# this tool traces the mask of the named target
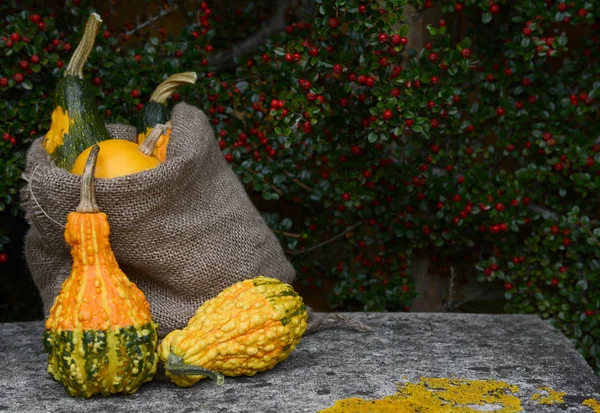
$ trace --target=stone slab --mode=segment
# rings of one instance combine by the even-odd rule
[[[365,333],[343,330],[328,330],[305,336],[290,357],[272,370],[252,377],[228,378],[222,387],[205,380],[189,388],[177,388],[161,374],[133,395],[98,396],[87,400],[69,397],[61,385],[53,380],[46,371],[47,359],[41,344],[42,322],[0,324],[0,411],[30,413],[51,412],[109,412],[280,413],[284,412],[313,413],[333,405],[336,400],[352,397],[377,398],[394,394],[397,389],[396,383],[405,380],[418,381],[420,377],[454,377],[464,379],[497,379],[519,386],[523,412],[593,412],[580,402],[588,398],[600,399],[600,380],[564,336],[549,324],[533,315],[494,315],[431,313],[351,313],[354,317],[374,327],[373,332]],[[564,405],[543,406],[531,400],[531,395],[543,385],[566,393]]]

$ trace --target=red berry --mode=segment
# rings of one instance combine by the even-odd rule
[[[493,14],[498,14],[500,11],[500,7],[496,4],[492,4],[490,7],[490,12]]]
[[[224,158],[228,163],[232,163],[234,159],[232,154],[230,153],[229,153],[225,155]]]
[[[462,3],[457,3],[456,5],[455,3],[454,10],[459,13],[462,12],[464,7]]]
[[[568,238],[564,238],[562,242],[565,247],[569,247],[571,245],[572,241]]]
[[[131,96],[134,98],[139,98],[141,94],[141,92],[137,89],[135,89],[131,91]]]
[[[490,268],[485,268],[483,271],[484,275],[489,276],[491,273],[492,272]]]
[[[393,45],[397,45],[401,43],[401,39],[400,35],[396,34],[393,34],[390,38],[390,40]]]
[[[102,84],[102,79],[100,77],[96,77],[93,79],[93,83],[97,86],[100,86],[101,82]]]
[[[362,5],[359,5],[358,9],[359,13],[364,14],[366,13],[367,9],[365,5],[361,4]]]
[[[407,45],[408,43],[408,39],[404,37],[401,37],[400,42],[403,45]]]
[[[513,288],[513,284],[510,282],[505,282],[504,284],[504,288],[507,290],[509,290]]]
[[[471,53],[470,49],[466,48],[463,48],[461,52],[461,56],[464,58],[468,58],[471,54]]]
[[[393,112],[390,110],[388,109],[384,111],[383,115],[383,119],[386,120],[390,120],[393,116]]]
[[[110,31],[106,30],[105,30],[103,34],[104,38],[107,39],[111,36],[111,35]]]
[[[58,60],[57,62],[57,66],[58,68],[62,68],[64,65],[63,61],[62,60]]]
[[[41,61],[40,60],[39,56],[35,55],[32,55],[30,59],[32,63],[37,64]]]
[[[0,263],[6,263],[8,260],[8,255],[5,253],[0,253]]]
[[[13,77],[16,83],[20,83],[24,80],[24,76],[22,74],[18,73],[13,76],[15,77]]]
[[[174,53],[175,57],[181,57],[183,53],[182,51],[178,49],[179,50],[174,51],[176,52]]]
[[[490,265],[490,269],[493,271],[497,271],[499,267],[497,263],[493,263]]]
[[[527,27],[525,27],[522,31],[524,36],[528,37],[531,36],[532,32],[531,28]]]
[[[428,58],[430,60],[428,61],[434,62],[438,59],[436,58],[438,57],[436,53],[431,53]]]
[[[5,87],[8,85],[8,79],[6,77],[2,77],[1,79],[0,77],[0,86]]]
[[[593,315],[595,312],[592,310],[586,310],[585,313],[587,317],[588,315],[588,317]]]
[[[557,7],[559,11],[564,12],[567,8],[567,4],[565,3],[559,3]]]
[[[500,203],[498,203],[495,205],[495,209],[500,212],[504,210],[504,204]]]
[[[44,22],[40,22],[38,25],[38,29],[44,31],[46,28],[46,26]]]
[[[380,33],[378,36],[378,40],[380,43],[384,43],[387,42],[388,38],[388,35],[384,33]]]
[[[588,157],[586,161],[586,166],[590,167],[594,165],[594,159],[592,157]]]
[[[18,42],[20,39],[21,38],[19,34],[15,32],[13,32],[10,36],[10,40],[14,43]]]
[[[34,23],[34,24],[38,24],[41,20],[41,16],[38,14],[34,14],[29,17],[30,21]]]
[[[587,10],[584,8],[580,8],[582,9],[579,9],[577,13],[579,17],[585,18],[587,14]]]
[[[328,22],[328,24],[331,28],[335,28],[338,27],[339,22],[338,21],[336,18],[330,18]]]
[[[504,108],[500,107],[498,108],[497,108],[496,112],[497,116],[502,116],[506,113],[505,112]]]

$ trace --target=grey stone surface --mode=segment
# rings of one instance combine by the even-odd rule
[[[252,377],[228,378],[222,387],[205,379],[189,389],[176,387],[161,375],[145,385],[134,395],[97,396],[88,400],[68,397],[61,384],[54,381],[46,371],[47,358],[42,349],[41,338],[43,327],[42,322],[0,324],[0,411],[15,412],[110,412],[194,412],[251,413],[316,412],[332,405],[336,400],[350,397],[377,398],[396,393],[396,382],[404,380],[418,381],[419,377],[453,377],[465,379],[496,379],[520,386],[520,396],[524,412],[593,412],[590,408],[581,405],[582,400],[592,397],[600,401],[600,380],[561,333],[535,316],[414,313],[358,313],[351,315],[375,328],[372,332],[364,333],[341,330],[328,330],[305,336],[290,357],[272,370]],[[566,392],[565,405],[543,406],[531,401],[531,397],[540,386],[549,386],[556,390]]]

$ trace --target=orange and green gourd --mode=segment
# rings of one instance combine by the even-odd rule
[[[95,99],[88,83],[83,77],[83,67],[93,47],[97,33],[102,23],[99,14],[93,13],[89,18],[82,39],[65,70],[63,78],[58,81],[54,94],[54,109],[52,115],[51,125],[43,140],[42,144],[56,166],[69,170],[71,169],[75,160],[82,151],[98,142],[111,138],[97,109]]]
[[[102,141],[97,144],[100,148],[100,153],[98,157],[95,172],[95,177],[109,179],[137,173],[154,168],[160,165],[161,161],[153,154],[155,146],[163,134],[167,127],[166,125],[156,125],[146,140],[140,145],[133,142],[121,139],[111,139]],[[76,175],[82,175],[86,162],[92,147],[83,151],[76,159],[71,172]]]
[[[167,377],[176,384],[183,387],[190,386],[205,377],[217,379],[217,383],[222,382],[223,376],[252,376],[257,373],[270,369],[288,357],[300,340],[306,329],[307,323],[307,311],[302,299],[291,286],[276,279],[261,276],[237,283],[221,292],[218,296],[205,302],[197,311],[184,329],[171,331],[163,340],[158,349],[159,356],[165,367]]]
[[[71,273],[64,283],[50,311],[43,335],[43,346],[48,355],[48,371],[55,379],[63,384],[67,392],[72,396],[90,397],[96,394],[133,393],[145,382],[151,380],[157,368],[157,325],[152,319],[149,305],[143,293],[121,270],[110,247],[109,238],[110,230],[107,217],[97,206],[94,194],[93,172],[99,147],[95,146],[91,152],[82,178],[80,203],[76,210],[68,215],[64,238],[70,246],[73,263]]]
[[[172,75],[158,86],[152,94],[149,101],[142,110],[140,115],[138,129],[138,144],[142,144],[152,131],[157,124],[168,124],[168,127],[161,136],[155,147],[154,153],[163,163],[166,159],[167,148],[171,133],[171,127],[167,110],[167,99],[181,86],[187,84],[195,84],[198,75],[194,72],[185,72]]]

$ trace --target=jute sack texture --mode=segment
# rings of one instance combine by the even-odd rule
[[[184,327],[200,305],[227,287],[239,281],[261,275],[277,278],[288,283],[294,281],[295,271],[286,258],[278,241],[250,200],[238,178],[223,158],[208,120],[201,110],[184,103],[174,106],[172,114],[173,127],[166,162],[154,169],[120,178],[95,180],[96,195],[100,210],[107,214],[111,230],[110,241],[120,268],[145,292],[161,334]],[[38,138],[27,153],[24,178],[28,183],[21,192],[21,202],[31,227],[25,238],[25,255],[34,280],[43,300],[46,315],[71,269],[72,261],[69,248],[64,239],[64,227],[68,213],[75,210],[80,198],[80,177],[54,166]],[[108,125],[110,136],[136,141],[135,127],[123,125]]]

